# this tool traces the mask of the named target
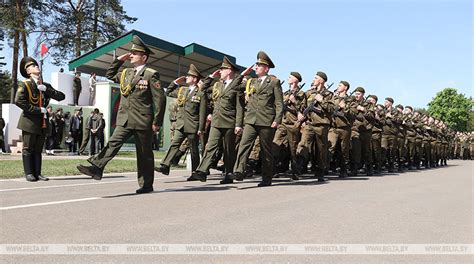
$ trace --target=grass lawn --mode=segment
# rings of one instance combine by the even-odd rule
[[[59,158],[57,159],[43,159],[42,164],[42,175],[47,176],[79,175],[80,173],[76,167],[78,164],[89,165],[89,163],[84,159],[63,159]],[[21,158],[18,160],[0,160],[0,179],[7,179],[24,177],[23,164]],[[104,173],[119,172],[136,172],[137,168],[135,159],[112,159],[106,166]],[[136,158],[136,152],[120,152],[116,157],[127,158]],[[154,152],[155,163],[157,167],[165,154],[165,152]],[[183,168],[183,166],[179,166],[179,168]]]

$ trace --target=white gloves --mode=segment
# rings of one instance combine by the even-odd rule
[[[46,86],[42,84],[41,84],[37,86],[38,90],[45,92],[46,90]]]
[[[46,112],[46,108],[42,107],[41,108],[41,113],[46,114],[47,110]]]

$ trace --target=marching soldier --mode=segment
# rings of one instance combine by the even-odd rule
[[[36,60],[30,57],[24,57],[20,63],[20,73],[26,80],[19,82],[19,86],[15,98],[15,104],[23,110],[18,123],[17,128],[22,130],[22,139],[23,143],[22,158],[26,180],[31,182],[41,180],[47,182],[48,178],[41,175],[42,157],[42,151],[48,129],[49,124],[47,112],[45,107],[49,104],[50,98],[59,101],[64,100],[65,96],[62,92],[56,90],[48,83],[43,82],[41,76],[41,70]]]
[[[415,170],[417,150],[416,147],[416,139],[417,135],[416,130],[416,122],[414,117],[412,113],[414,109],[410,106],[405,106],[404,111],[404,118],[402,122],[406,132],[406,156],[407,160],[408,170]]]
[[[130,52],[120,56],[113,61],[106,73],[107,78],[120,84],[121,99],[117,117],[116,126],[115,130],[106,146],[96,155],[88,159],[91,166],[78,165],[78,170],[84,174],[91,176],[96,180],[101,180],[104,168],[107,164],[118,152],[123,144],[132,136],[134,135],[137,155],[137,171],[138,181],[140,188],[136,190],[137,194],[153,192],[154,172],[153,173],[154,157],[152,149],[152,138],[155,132],[159,131],[163,121],[166,103],[166,97],[160,83],[160,77],[159,73],[146,65],[149,55],[153,53],[143,42],[138,36],[133,36],[132,45]],[[135,68],[125,68],[119,73],[119,69],[128,59]],[[153,116],[153,104],[157,112]]]
[[[156,167],[155,170],[165,175],[169,175],[171,162],[176,156],[183,141],[187,139],[190,147],[192,166],[192,171],[196,170],[200,162],[199,149],[199,137],[203,134],[206,120],[206,116],[207,98],[205,92],[198,88],[198,81],[204,77],[192,63],[186,76],[182,76],[173,81],[167,88],[166,95],[172,97],[177,98],[178,108],[177,120],[172,143],[162,162],[160,167]],[[204,86],[208,86],[213,79],[208,79]],[[185,80],[187,86],[178,86]],[[191,175],[187,180],[192,180]]]
[[[353,163],[351,165],[351,176],[356,176],[360,167],[361,169],[361,157],[365,164],[367,177],[373,175],[372,152],[372,125],[371,123],[375,117],[374,109],[372,104],[369,104],[364,100],[365,90],[362,86],[355,89],[355,100],[357,112],[355,120],[352,129],[352,158]]]
[[[213,104],[213,110],[211,118],[211,125],[209,137],[207,144],[205,148],[205,153],[199,167],[193,172],[192,177],[201,181],[206,181],[208,172],[213,163],[222,140],[224,155],[224,178],[220,183],[222,184],[233,183],[232,175],[236,157],[235,152],[236,135],[238,135],[242,132],[243,122],[243,117],[244,105],[242,92],[235,88],[241,85],[243,75],[235,75],[239,68],[226,57],[224,57],[220,70],[216,71],[211,77],[220,77],[220,80],[213,85],[209,92],[212,96]]]
[[[384,110],[382,105],[377,105],[378,99],[377,95],[368,95],[367,101],[376,107],[375,112],[374,121],[372,129],[372,153],[373,161],[375,169],[374,174],[381,174],[382,164],[382,152],[381,145],[383,126],[383,121],[385,114]]]
[[[326,88],[325,84],[327,80],[327,75],[323,72],[317,72],[313,80],[312,88],[306,92],[307,102],[307,106],[304,113],[307,118],[306,124],[302,133],[301,141],[299,142],[297,150],[298,160],[298,165],[302,166],[307,163],[310,157],[310,150],[313,143],[316,143],[317,153],[316,161],[318,166],[315,172],[315,177],[321,182],[325,181],[324,174],[328,166],[328,133],[331,121],[332,115],[335,109],[332,99],[332,93]]]
[[[282,156],[282,152],[279,150],[284,148],[285,137],[287,140],[290,152],[292,174],[291,179],[298,180],[298,177],[301,173],[296,164],[296,154],[297,146],[301,138],[300,127],[304,119],[303,113],[306,102],[306,96],[299,85],[302,80],[301,75],[297,72],[291,72],[288,78],[288,82],[290,89],[283,94],[283,107],[284,111],[283,114],[282,125],[277,128],[273,142],[275,159]]]
[[[398,112],[394,109],[393,105],[394,101],[391,97],[387,97],[384,104],[385,106],[385,119],[383,129],[382,140],[381,144],[383,152],[388,164],[388,172],[394,172],[394,160],[396,156],[397,142],[397,134],[398,132],[397,127],[399,124],[399,116]]]
[[[328,138],[329,146],[329,162],[333,159],[336,152],[337,145],[340,144],[341,153],[340,164],[340,173],[339,177],[343,178],[347,177],[347,171],[350,161],[351,137],[351,129],[354,118],[357,112],[353,98],[347,94],[350,84],[346,81],[341,81],[338,86],[334,99],[334,104],[337,105],[332,118],[333,120],[333,125],[329,130]]]
[[[404,113],[404,109],[403,105],[399,104],[395,107],[398,112],[400,118],[400,122],[399,126],[397,126],[398,131],[397,138],[397,143],[398,149],[397,153],[398,167],[398,171],[401,172],[404,170],[406,163],[406,131],[405,126],[403,122],[406,118]]]
[[[275,67],[272,61],[265,52],[260,51],[257,56],[257,63],[247,69],[241,74],[245,76],[253,69],[258,77],[258,78],[248,80],[245,86],[246,94],[248,100],[244,117],[244,128],[240,143],[236,161],[232,178],[241,181],[244,179],[244,171],[248,158],[256,137],[260,136],[262,167],[262,180],[258,185],[258,187],[270,186],[272,182],[274,163],[274,158],[272,152],[272,141],[274,137],[275,131],[279,124],[281,124],[283,112],[283,98],[281,85],[279,79],[270,77],[268,73],[270,69]]]
[[[415,155],[414,159],[415,165],[414,165],[416,169],[420,169],[420,162],[422,161],[423,155],[423,147],[422,149],[423,141],[423,125],[420,114],[419,112],[415,111],[413,115],[413,120],[415,128],[416,135],[415,142]]]

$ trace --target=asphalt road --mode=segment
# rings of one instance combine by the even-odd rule
[[[272,187],[257,188],[258,179],[250,179],[238,184],[219,185],[219,174],[213,175],[206,183],[185,181],[188,174],[184,171],[172,171],[170,176],[155,175],[155,193],[135,196],[137,185],[135,173],[105,175],[102,181],[95,181],[86,176],[53,177],[49,182],[28,183],[24,179],[0,180],[0,219],[1,227],[0,244],[100,244],[316,244],[473,244],[473,161],[449,161],[449,166],[436,169],[368,177],[362,176],[345,179],[330,176],[328,182],[321,184],[312,179],[291,182],[285,178],[276,178]],[[72,254],[68,255],[2,254],[0,260],[4,263],[74,263],[97,262],[105,263],[130,262],[196,262],[200,263],[219,262],[250,263],[254,262],[327,263],[472,263],[474,255],[380,255],[354,254],[334,255],[284,254],[216,255],[212,254],[118,255]]]

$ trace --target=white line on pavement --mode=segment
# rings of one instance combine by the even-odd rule
[[[133,180],[122,180],[106,182],[102,182],[82,183],[77,184],[59,185],[44,186],[36,187],[25,187],[21,188],[5,189],[1,190],[0,188],[0,193],[3,192],[21,191],[26,190],[48,189],[50,188],[71,187],[81,186],[92,185],[96,185],[107,184],[116,183],[133,182],[137,180],[135,179]],[[174,176],[176,177],[156,178],[156,180],[165,180],[172,179],[183,178],[183,176]]]
[[[52,188],[71,187],[79,186],[92,185],[99,185],[104,184],[119,183],[128,182],[137,181],[135,180],[123,180],[119,181],[102,182],[88,183],[73,184],[65,185],[56,185],[48,186],[34,187],[16,188],[12,189],[8,189],[0,190],[0,192],[20,191],[25,190],[47,189]]]
[[[60,204],[77,202],[94,200],[101,199],[103,198],[101,197],[88,197],[90,198],[75,199],[58,201],[50,202],[39,203],[31,204],[20,205],[4,207],[0,207],[0,211],[15,209],[33,207],[40,206],[51,205]]]

